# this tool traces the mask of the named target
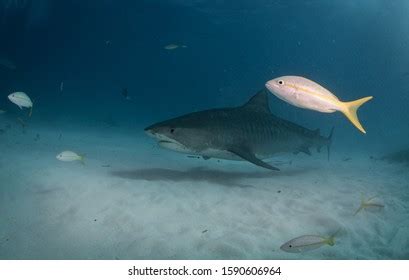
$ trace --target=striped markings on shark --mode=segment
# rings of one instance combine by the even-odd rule
[[[191,113],[155,124],[145,128],[145,132],[156,139],[161,147],[181,153],[201,156],[205,158],[217,158],[231,160],[243,160],[268,169],[278,171],[278,168],[267,163],[262,159],[268,159],[279,153],[285,152],[296,153],[302,152],[310,155],[310,148],[315,148],[319,151],[322,146],[327,146],[329,152],[332,136],[332,130],[328,137],[321,136],[319,130],[310,130],[292,122],[279,118],[271,113],[268,102],[268,94],[265,90],[261,90],[242,106],[225,108],[213,109]]]

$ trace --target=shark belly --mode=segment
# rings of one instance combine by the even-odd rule
[[[201,151],[200,155],[203,156],[211,158],[214,158],[228,160],[233,160],[242,161],[243,159],[233,153],[229,152],[230,151],[219,149],[213,148],[209,148],[202,151]]]
[[[244,159],[231,152],[227,150],[213,148],[209,148],[200,152],[200,156],[202,156],[212,158],[222,159],[226,160],[243,161]],[[270,158],[274,156],[275,152],[258,152],[254,154],[259,158],[262,159],[266,159]]]

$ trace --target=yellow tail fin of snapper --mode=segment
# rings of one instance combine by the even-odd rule
[[[336,237],[333,236],[329,237],[329,238],[325,240],[325,243],[329,245],[330,246],[334,246],[335,244],[335,238]]]
[[[349,119],[351,123],[363,133],[367,133],[366,132],[359,120],[357,114],[357,110],[365,103],[373,98],[372,96],[368,96],[354,101],[348,102],[343,102],[344,108],[344,109],[340,111]]]
[[[340,228],[330,236],[327,239],[326,237],[325,243],[330,246],[334,246],[335,244],[335,237],[338,236],[342,229],[343,228]]]

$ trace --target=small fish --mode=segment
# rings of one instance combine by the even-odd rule
[[[15,93],[11,93],[8,97],[11,102],[15,104],[21,109],[26,108],[30,108],[30,111],[29,116],[33,115],[32,114],[32,110],[33,104],[30,98],[26,93],[22,92],[13,92]]]
[[[337,232],[332,235],[328,237],[321,236],[317,235],[304,235],[293,239],[287,242],[280,247],[280,249],[286,252],[291,253],[300,253],[320,248],[320,247],[325,245],[334,246],[335,244],[335,236],[340,230],[337,231]]]
[[[366,133],[357,116],[357,111],[360,107],[362,105],[373,98],[372,96],[365,97],[354,101],[346,102],[341,101],[331,92],[320,85],[306,78],[297,76],[283,76],[271,80],[266,83],[266,86],[268,90],[279,98],[297,107],[313,110],[325,113],[332,113],[336,111],[339,111],[343,113],[355,127],[363,133]]]
[[[127,100],[131,100],[131,97],[129,96],[128,89],[126,88],[124,88],[121,93],[123,97]]]
[[[64,162],[80,161],[83,165],[85,162],[85,157],[84,155],[80,155],[74,152],[70,151],[64,151],[62,152],[56,156],[57,159]]]
[[[169,50],[174,50],[180,48],[187,48],[187,46],[186,45],[170,44],[168,46],[167,44],[164,48],[164,49]]]
[[[1,110],[0,108],[0,114],[5,114],[7,112],[5,110]]]
[[[208,232],[207,228],[206,230],[203,230],[202,233],[203,234]]]
[[[64,89],[64,82],[61,82],[60,85],[60,92],[62,93]]]
[[[384,208],[384,206],[381,202],[376,200],[376,196],[370,198],[366,200],[362,194],[361,200],[361,204],[354,214],[354,216],[356,215],[363,210],[368,209],[379,209]]]
[[[112,166],[108,164],[107,164],[105,165],[101,165],[101,167],[108,168]]]

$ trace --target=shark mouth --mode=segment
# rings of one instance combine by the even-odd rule
[[[184,145],[174,140],[161,140],[159,141],[158,142],[159,146],[164,148],[178,152],[185,153],[192,153],[192,150],[188,148]]]

